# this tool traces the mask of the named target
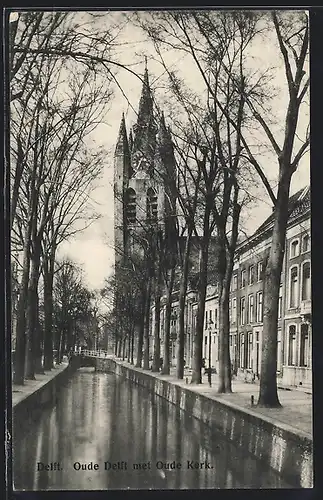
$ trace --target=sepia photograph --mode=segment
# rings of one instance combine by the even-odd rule
[[[9,10],[6,19],[7,40],[8,180],[10,187],[10,336],[12,396],[10,440],[13,491],[300,489],[313,488],[311,235],[309,11],[197,8],[172,10]]]

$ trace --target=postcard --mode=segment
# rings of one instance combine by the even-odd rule
[[[12,397],[12,479],[14,491],[66,491],[313,488],[312,378],[311,203],[309,145],[309,18],[307,10],[198,9],[192,10],[33,10],[7,11],[9,140],[7,153],[10,182],[10,249]]]

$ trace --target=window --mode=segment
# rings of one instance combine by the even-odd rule
[[[214,322],[214,326],[215,330],[217,327],[218,315],[218,311],[216,308],[214,311],[214,317],[215,315]]]
[[[251,285],[254,283],[254,265],[252,265],[249,267],[248,278],[248,284]]]
[[[282,368],[282,343],[281,341],[282,333],[280,329],[278,329],[277,334],[277,372],[281,372]]]
[[[241,368],[245,368],[245,336],[242,332],[240,335],[240,366]]]
[[[136,194],[134,190],[130,188],[126,191],[125,200],[125,206],[126,204],[125,211],[126,219],[127,223],[135,223],[136,221]]]
[[[209,322],[210,324],[213,320],[212,319],[212,310],[210,310],[209,313]]]
[[[237,311],[237,300],[238,299],[234,298],[232,300],[232,323],[234,324],[236,323]]]
[[[256,316],[257,322],[262,322],[263,318],[263,292],[261,291],[257,293],[256,313]]]
[[[302,268],[302,300],[310,300],[311,296],[311,270],[310,261],[309,263],[308,261],[303,263]]]
[[[240,302],[240,325],[244,325],[245,323],[245,297],[241,297]]]
[[[241,273],[241,288],[244,288],[246,284],[246,270],[242,270]]]
[[[310,249],[310,236],[307,234],[306,233],[303,237],[302,242],[302,253],[305,253],[309,251]]]
[[[207,329],[208,323],[208,312],[206,309],[205,314],[205,330]]]
[[[152,188],[149,188],[147,192],[147,220],[152,223],[157,222],[157,212],[158,214],[157,205],[157,196],[155,192]]]
[[[257,268],[257,282],[262,281],[263,277],[263,263],[261,260],[259,263],[258,261]]]
[[[295,266],[291,268],[290,273],[290,308],[292,308],[297,307],[298,299],[298,268],[299,267]]]
[[[306,367],[308,366],[309,350],[309,329],[308,324],[302,324],[301,327],[300,349],[300,366]]]
[[[253,294],[252,294],[248,296],[248,324],[252,324],[254,321],[254,298]]]
[[[289,328],[289,334],[288,355],[288,364],[289,366],[293,366],[295,365],[296,357],[296,326],[294,325],[290,325]]]
[[[234,274],[233,276],[232,291],[238,290],[237,289],[237,274]]]
[[[299,255],[299,241],[300,240],[296,239],[291,242],[290,253],[290,258],[293,258]]]
[[[254,333],[250,332],[248,334],[248,345],[247,362],[248,362],[247,367],[250,369],[252,369],[252,363],[253,345],[253,334]]]
[[[177,318],[177,313],[176,309],[172,308],[171,313],[171,326],[176,326]]]
[[[281,282],[279,290],[278,311],[278,319],[281,319],[282,315],[282,294],[283,286]]]

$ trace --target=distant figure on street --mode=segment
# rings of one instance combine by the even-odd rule
[[[205,358],[202,358],[202,368],[205,368],[205,362],[206,362]]]

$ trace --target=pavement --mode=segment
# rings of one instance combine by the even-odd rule
[[[170,375],[165,375],[150,372],[151,375],[166,380],[171,383],[181,386],[232,407],[243,410],[277,426],[309,439],[313,439],[312,412],[312,395],[304,389],[278,389],[278,395],[282,408],[264,408],[256,406],[259,390],[259,383],[248,383],[236,379],[232,380],[232,393],[226,394],[221,394],[217,393],[218,381],[218,376],[212,373],[212,387],[208,385],[207,375],[202,375],[202,384],[190,384],[191,370],[185,370],[183,380],[178,380],[175,375],[175,369],[172,367]],[[131,364],[123,361],[117,360],[118,362],[134,368]],[[251,396],[254,395],[254,405],[251,405]],[[135,368],[146,373],[148,372],[141,369]]]
[[[51,371],[45,372],[45,374],[36,374],[36,380],[25,380],[24,385],[12,385],[12,407],[16,406],[19,403],[30,395],[38,390],[56,376],[63,371],[68,367],[68,362],[64,361],[60,364],[55,366]]]

